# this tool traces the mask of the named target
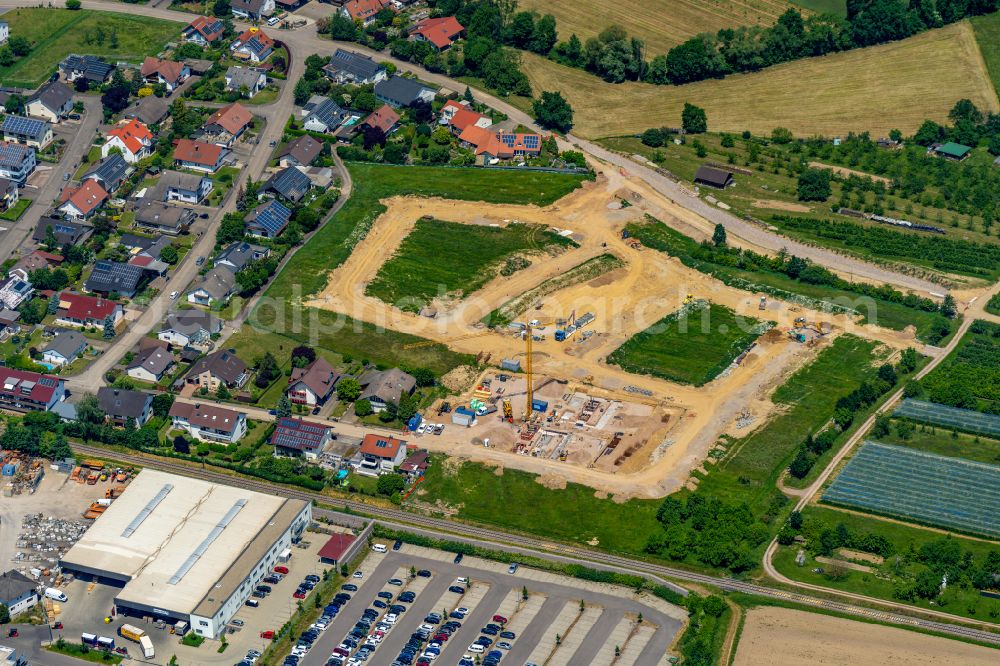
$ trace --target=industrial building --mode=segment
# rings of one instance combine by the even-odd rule
[[[254,588],[279,560],[287,559],[289,547],[311,521],[311,505],[304,501],[283,498],[146,469],[142,471],[59,563],[64,570],[122,588],[114,598],[118,614],[126,616],[188,622],[194,632],[210,639],[220,635],[228,622],[249,597]]]

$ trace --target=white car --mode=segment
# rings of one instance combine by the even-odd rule
[[[178,291],[172,291],[170,295],[171,300],[176,300],[179,294]]]
[[[390,625],[394,625],[399,617],[395,613],[390,613],[385,616],[384,619],[385,622]]]
[[[358,579],[364,578],[363,577],[363,572],[361,571],[357,571],[353,573],[352,577]]]
[[[475,654],[482,654],[485,650],[483,646],[477,643],[472,643],[468,648],[468,652]]]

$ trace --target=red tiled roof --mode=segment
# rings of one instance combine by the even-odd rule
[[[211,42],[218,38],[222,35],[223,30],[218,30],[214,32],[210,32],[210,27],[217,22],[221,24],[221,20],[216,18],[212,18],[204,16],[198,16],[190,23],[188,27],[196,31],[204,37],[206,41]]]
[[[396,439],[392,437],[386,437],[375,434],[367,434],[363,440],[360,449],[361,455],[368,455],[379,458],[390,460],[395,458],[400,447],[405,445],[404,441]]]
[[[498,132],[485,128],[471,125],[466,127],[459,136],[460,140],[475,146],[477,155],[487,153],[499,158],[509,158],[514,156],[516,152],[529,153],[540,153],[541,135],[533,134],[509,133]],[[528,147],[525,142],[526,137],[538,137],[538,147]],[[513,142],[509,145],[502,140],[500,136],[514,137]]]
[[[130,152],[134,155],[139,153],[145,145],[151,142],[153,137],[147,126],[136,119],[132,119],[115,128],[108,132],[108,137],[118,137]]]
[[[39,403],[47,403],[52,399],[56,389],[62,385],[64,381],[57,377],[5,367],[0,367],[0,393],[16,397],[27,397]],[[26,392],[22,390],[25,386],[24,382],[34,382]]]
[[[174,155],[175,160],[213,167],[218,163],[222,154],[223,148],[215,144],[210,144],[205,142],[188,139],[179,139],[176,143]]]
[[[355,541],[356,537],[350,534],[333,534],[324,546],[319,550],[318,554],[321,559],[326,559],[339,561],[347,550]]]
[[[166,81],[173,84],[177,83],[182,73],[184,67],[183,63],[155,58],[156,57],[146,57],[140,70],[141,76],[146,77],[157,74]]]
[[[103,320],[109,315],[113,315],[119,306],[116,302],[103,298],[67,292],[62,292],[59,297],[59,308],[63,316],[81,321],[90,320]]]
[[[148,255],[140,254],[130,259],[128,263],[134,265],[142,267],[146,267],[154,261],[153,257]]]
[[[373,112],[363,122],[371,127],[380,129],[386,135],[400,119],[399,115],[390,105],[386,104],[380,108]]]
[[[256,28],[250,28],[239,35],[235,40],[241,45],[242,45],[254,38],[265,48],[274,46],[275,42],[272,38],[267,35],[262,31]]]
[[[60,203],[63,204],[67,202],[71,203],[81,214],[88,215],[102,204],[109,196],[107,192],[95,180],[89,179],[83,182],[78,188],[66,188],[63,192],[60,198]]]
[[[427,18],[417,22],[411,32],[420,35],[440,49],[450,46],[465,29],[453,15],[448,17]]]
[[[456,112],[452,117],[450,124],[461,132],[468,127],[474,125],[486,116],[470,109],[462,108]]]
[[[253,119],[252,113],[247,109],[238,103],[233,103],[220,108],[208,118],[205,125],[218,125],[231,135],[236,135],[251,123]]]
[[[363,20],[372,17],[384,8],[391,5],[389,0],[348,0],[343,6],[352,19],[356,19]]]

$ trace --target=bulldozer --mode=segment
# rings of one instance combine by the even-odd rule
[[[504,419],[510,423],[513,423],[513,414],[512,405],[509,399],[504,399],[502,405],[503,409]]]

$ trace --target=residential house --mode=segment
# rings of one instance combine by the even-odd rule
[[[29,275],[31,271],[57,268],[64,260],[64,256],[39,250],[34,251],[18,260],[11,269],[20,269]]]
[[[235,274],[226,267],[214,268],[204,275],[199,284],[188,292],[187,299],[189,303],[206,307],[227,302],[236,291],[236,285]]]
[[[186,376],[186,382],[207,389],[212,392],[217,391],[220,385],[224,385],[230,389],[237,389],[242,387],[249,377],[249,368],[231,349],[223,349],[203,357],[193,364]]]
[[[33,95],[29,98],[26,104],[26,113],[30,116],[44,119],[53,123],[58,122],[72,111],[73,105],[73,91],[66,85],[58,81],[50,81],[45,84]]]
[[[20,312],[13,310],[2,308],[0,311],[0,342],[5,341],[14,335],[18,334],[21,330],[21,326],[17,323],[20,317]]]
[[[312,136],[306,134],[299,137],[286,144],[279,154],[279,163],[282,167],[297,166],[310,166],[322,152],[323,144]]]
[[[474,126],[484,129],[489,128],[492,124],[492,119],[469,108],[467,104],[461,104],[453,100],[449,100],[445,103],[440,112],[440,124],[448,126],[454,135],[459,135],[469,127]]]
[[[424,473],[429,465],[429,453],[425,450],[418,450],[407,457],[399,467],[398,471],[414,479],[421,477]]]
[[[359,452],[362,458],[362,464],[358,471],[362,473],[368,472],[376,474],[393,472],[406,458],[406,442],[392,437],[371,433],[364,436]]]
[[[20,143],[40,150],[46,147],[53,139],[53,132],[50,124],[46,121],[17,115],[7,115],[3,121],[3,128],[4,140]]]
[[[57,377],[49,375],[7,367],[0,367],[0,408],[19,412],[46,411],[65,398],[65,382]]]
[[[258,28],[251,27],[239,35],[230,46],[230,50],[235,58],[253,62],[263,62],[274,52],[275,41]]]
[[[93,55],[83,55],[71,54],[59,64],[59,68],[67,81],[73,82],[82,78],[92,85],[99,85],[109,80],[116,67]]]
[[[216,258],[213,263],[213,267],[227,267],[232,273],[237,273],[242,270],[253,261],[259,261],[266,258],[271,253],[268,248],[241,241],[232,244],[225,248]]]
[[[306,4],[309,0],[275,0],[276,4],[276,9],[279,5],[282,11],[290,12]]]
[[[153,246],[157,239],[146,236],[141,236],[128,233],[123,233],[120,237],[118,243],[129,250],[133,255],[147,250]]]
[[[432,103],[436,92],[415,80],[395,75],[376,84],[374,90],[377,99],[394,107],[408,107],[419,101]]]
[[[146,280],[145,268],[137,265],[106,260],[100,260],[95,263],[91,274],[84,286],[87,291],[104,295],[118,294],[126,298],[132,298],[139,292],[141,287]]]
[[[264,17],[270,16],[275,10],[275,0],[231,0],[231,12],[238,17],[251,20],[260,20]]]
[[[217,109],[207,120],[202,131],[201,139],[229,148],[236,139],[242,135],[244,131],[253,125],[253,114],[245,107],[236,102]]]
[[[697,169],[694,180],[695,183],[709,186],[718,189],[724,189],[734,183],[734,179],[732,173],[728,171],[705,165],[701,165]]]
[[[16,204],[19,200],[19,189],[17,183],[6,178],[0,178],[0,212],[8,210]]]
[[[331,57],[330,62],[322,68],[324,73],[337,84],[352,84],[359,85],[374,84],[387,78],[387,72],[385,67],[370,57],[356,52],[338,48]]]
[[[150,155],[153,149],[153,135],[145,124],[135,119],[131,119],[123,122],[108,132],[107,139],[101,150],[102,157],[107,157],[113,149],[117,149],[128,163],[133,164]]]
[[[409,32],[413,40],[429,42],[437,51],[443,51],[449,48],[464,35],[465,28],[460,24],[454,16],[447,17],[425,18],[416,22]]]
[[[319,188],[325,190],[329,189],[334,183],[334,173],[332,168],[326,167],[318,167],[298,166],[293,168],[295,168],[307,177],[314,188]]]
[[[126,373],[132,378],[147,382],[156,383],[162,379],[174,364],[173,355],[166,350],[158,346],[150,345],[139,352],[128,366]]]
[[[225,74],[225,89],[228,91],[234,91],[239,92],[246,97],[252,97],[261,91],[267,84],[267,80],[266,71],[258,68],[235,66],[230,66]]]
[[[540,154],[542,139],[541,135],[530,133],[515,133],[502,131],[496,132],[474,124],[466,127],[459,136],[460,141],[475,148],[475,154],[483,157],[486,161],[497,160],[508,160],[517,157],[531,158]]]
[[[190,68],[184,63],[147,56],[140,69],[140,74],[147,83],[154,84],[164,84],[169,95],[191,76]]]
[[[203,346],[209,342],[212,336],[221,332],[222,321],[211,313],[197,310],[184,310],[169,314],[166,321],[162,326],[158,334],[158,339],[179,347]]]
[[[392,8],[391,0],[348,0],[340,7],[340,13],[345,16],[367,27],[374,22],[379,12],[387,8]]]
[[[303,110],[306,115],[302,126],[309,131],[324,133],[335,130],[349,117],[349,113],[332,100],[326,97],[314,96],[307,102]]]
[[[414,377],[397,368],[384,371],[374,369],[366,371],[359,379],[362,389],[359,399],[367,399],[376,413],[382,411],[389,402],[398,405],[402,394],[412,394],[416,386],[416,381]]]
[[[223,36],[224,28],[224,24],[222,20],[216,17],[198,16],[187,25],[182,31],[182,36],[184,41],[196,44],[203,47],[209,46],[218,40]]]
[[[122,389],[111,387],[101,387],[98,391],[97,397],[101,408],[106,415],[108,421],[117,426],[123,427],[131,422],[137,429],[148,422],[152,415],[152,408],[153,394],[140,391]]]
[[[36,158],[35,149],[21,144],[4,141],[0,143],[0,177],[16,182],[20,185],[24,185],[30,175],[36,167]]]
[[[8,42],[9,37],[9,25],[7,21],[0,21],[0,44]]]
[[[59,303],[55,323],[63,326],[101,328],[109,315],[116,328],[123,316],[123,309],[121,305],[112,300],[64,291],[59,296]]]
[[[274,456],[281,456],[292,457],[303,456],[308,459],[316,459],[333,437],[333,432],[330,427],[296,418],[288,417],[282,417],[277,420],[271,442],[274,447]]]
[[[100,161],[83,176],[83,181],[92,180],[96,182],[109,194],[114,193],[134,170],[122,155],[117,153],[112,153]]]
[[[6,278],[0,281],[0,303],[7,309],[17,309],[19,305],[30,298],[34,293],[34,289],[28,278],[27,272],[22,269],[12,269]]]
[[[50,217],[42,217],[36,226],[32,236],[33,240],[40,245],[49,245],[52,240],[56,246],[75,245],[84,243],[93,231],[93,226],[81,221],[67,221],[62,218]]]
[[[367,126],[371,128],[380,130],[384,136],[388,136],[396,126],[400,119],[399,115],[389,104],[385,104],[373,112],[363,121],[362,125]]]
[[[197,440],[226,444],[237,443],[247,432],[246,414],[212,404],[192,404],[175,402],[169,412],[174,428],[184,430]]]
[[[175,142],[174,163],[180,167],[209,173],[213,173],[219,169],[229,152],[226,147],[211,143],[188,139],[180,139]]]
[[[288,383],[286,393],[291,401],[296,404],[302,404],[311,407],[324,403],[332,394],[340,375],[323,357],[317,357],[314,361],[304,368],[293,368]]]
[[[81,182],[79,186],[69,186],[63,190],[59,200],[60,204],[58,209],[71,219],[78,220],[86,219],[93,215],[110,196],[97,180],[88,179]]]
[[[0,574],[0,604],[6,606],[11,617],[21,615],[35,606],[40,602],[37,583],[14,569]],[[0,41],[5,41],[7,37],[7,25],[4,21],[0,27]]]
[[[208,177],[201,175],[168,170],[161,175],[150,198],[160,201],[177,201],[192,204],[199,204],[209,195],[213,188],[212,180]]]
[[[311,182],[305,174],[293,167],[289,167],[278,171],[271,176],[260,189],[261,193],[280,197],[292,203],[299,203],[308,193],[312,186]]]
[[[82,355],[88,346],[87,339],[81,334],[75,331],[66,331],[58,334],[42,351],[43,361],[53,367],[60,367],[71,363]]]
[[[276,200],[270,200],[259,205],[249,213],[245,219],[247,231],[251,235],[263,238],[276,238],[288,225],[291,215],[291,210]]]
[[[174,236],[187,232],[196,219],[196,213],[190,209],[143,198],[135,207],[135,225],[153,231]]]
[[[124,111],[123,116],[128,119],[135,119],[149,126],[156,125],[162,122],[168,115],[170,104],[168,100],[151,95],[140,99]]]

